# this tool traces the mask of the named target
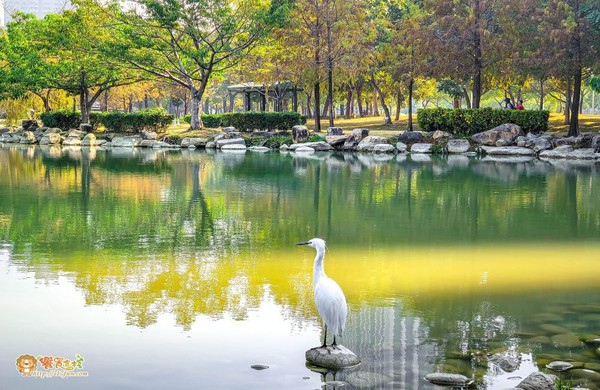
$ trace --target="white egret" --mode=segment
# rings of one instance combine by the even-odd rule
[[[314,238],[306,242],[302,242],[297,244],[310,246],[316,250],[316,256],[314,261],[313,276],[313,286],[315,303],[319,314],[324,324],[324,339],[322,347],[326,347],[327,334],[328,328],[333,335],[333,340],[332,347],[336,347],[336,337],[341,336],[344,329],[347,315],[347,303],[343,292],[339,285],[332,279],[326,276],[323,265],[324,258],[324,254],[326,247],[325,241],[319,238]]]

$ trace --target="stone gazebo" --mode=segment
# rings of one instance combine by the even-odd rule
[[[298,112],[298,92],[303,90],[302,89],[288,81],[284,82],[277,82],[271,85],[265,85],[252,82],[248,82],[240,84],[232,85],[228,87],[229,105],[226,111],[230,112],[233,111],[234,101],[235,97],[239,94],[243,94],[244,104],[244,111],[253,111],[253,103],[255,103],[257,108],[255,111],[269,111],[270,102],[273,102],[273,111],[279,112],[284,111],[284,107],[288,106],[289,99],[291,98],[292,107],[292,111]]]

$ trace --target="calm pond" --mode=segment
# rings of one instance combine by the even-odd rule
[[[334,154],[309,155],[209,152],[201,151],[109,150],[0,146],[0,389],[320,389],[324,380],[347,382],[343,388],[433,389],[422,377],[431,372],[453,372],[472,377],[479,389],[503,389],[516,386],[523,377],[554,360],[570,360],[576,367],[562,376],[579,384],[585,376],[591,389],[600,386],[600,349],[581,341],[600,337],[600,164],[484,159],[455,156],[444,158]],[[350,309],[343,343],[364,361],[358,368],[324,376],[305,367],[304,352],[322,341],[321,325],[312,300],[312,249],[294,244],[315,237],[324,238],[328,244],[324,270],[343,287]],[[487,362],[484,356],[500,352],[522,359],[519,368],[510,374]],[[37,377],[21,377],[15,362],[22,354],[38,357]],[[70,371],[82,377],[42,378]],[[256,371],[251,365],[266,365],[270,368]]]

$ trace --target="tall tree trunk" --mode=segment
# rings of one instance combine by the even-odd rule
[[[191,85],[189,88],[191,94],[192,100],[191,114],[190,127],[193,130],[197,130],[202,128],[203,124],[201,118],[202,109],[201,105],[202,91],[198,89]]]
[[[473,108],[471,102],[468,91],[463,86],[463,91],[465,99],[465,104],[468,109]]]
[[[345,118],[351,118],[352,116],[352,111],[353,93],[353,88],[351,83],[348,83],[347,90],[347,95],[345,113]]]
[[[314,112],[315,122],[315,129],[316,133],[321,131],[321,126],[320,119],[321,121],[320,104],[320,86],[319,82],[316,82],[314,86],[315,102]]]
[[[540,102],[539,109],[540,111],[544,109],[544,100],[545,96],[544,83],[544,78],[540,78],[539,80],[540,86]]]
[[[356,89],[357,103],[359,111],[359,116],[362,117],[364,116],[364,110],[362,96],[363,83],[362,81],[358,83],[357,82]]]
[[[107,89],[103,94],[103,99],[104,101],[103,106],[103,110],[104,112],[108,112],[108,104],[109,92]]]
[[[407,127],[407,131],[411,132],[414,130],[413,123],[412,106],[413,108],[413,94],[414,84],[414,80],[412,77],[409,79],[408,88],[408,116]]]
[[[144,108],[147,109],[149,108],[149,104],[148,95],[149,94],[145,93],[144,98]]]
[[[391,124],[391,115],[388,107],[385,102],[385,97],[378,85],[375,79],[373,73],[371,76],[371,83],[373,87],[374,91],[374,96],[379,96],[380,104],[381,104],[384,111],[385,116],[384,123],[387,124]],[[378,103],[374,102],[374,107],[376,107]]]
[[[378,93],[377,89],[374,89],[373,91],[372,102],[372,115],[374,116],[378,116],[380,115],[377,101],[378,97]],[[373,80],[372,83],[373,85]]]
[[[403,97],[401,92],[399,88],[398,87],[396,98],[396,111],[395,120],[398,121],[399,121],[400,113],[401,110]]]
[[[564,118],[564,124],[570,125],[571,112],[572,100],[572,81],[570,71],[567,76],[566,85],[565,99]]]
[[[483,65],[481,47],[480,21],[481,15],[480,4],[480,0],[475,0],[474,4],[475,20],[474,42],[473,40],[475,55],[473,86],[472,93],[473,91],[472,106],[474,108],[479,108],[480,104],[482,87],[481,83],[482,81],[482,71]]]
[[[568,136],[579,136],[579,122],[578,124],[580,101],[581,91],[582,77],[582,73],[581,62],[576,58],[576,67],[574,76],[573,95],[572,93],[573,99],[571,106],[571,109]],[[575,38],[578,40],[580,38]],[[578,57],[577,53],[576,57]]]
[[[326,24],[327,52],[327,66],[328,88],[328,96],[329,104],[328,108],[329,118],[329,126],[334,128],[334,117],[333,86],[333,52],[332,45],[331,28],[332,22],[329,13],[329,6],[327,12]]]
[[[330,96],[328,94],[326,98],[321,117],[328,117],[329,115],[329,110],[331,102],[330,100]]]

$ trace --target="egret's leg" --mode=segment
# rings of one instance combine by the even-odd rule
[[[337,346],[336,339],[335,335],[334,334],[332,346],[333,347],[335,348]]]
[[[327,325],[324,325],[324,339],[323,343],[322,348],[325,348],[326,346],[327,329]]]

